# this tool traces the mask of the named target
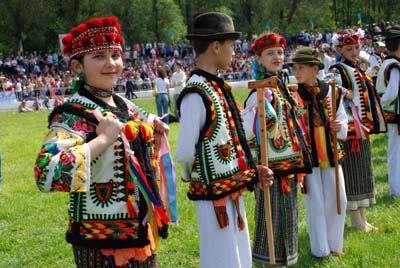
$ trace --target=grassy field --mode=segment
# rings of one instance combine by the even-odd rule
[[[48,111],[20,114],[12,112],[0,112],[0,151],[3,159],[2,164],[3,182],[0,187],[0,268],[42,268],[47,267],[61,268],[74,267],[71,246],[65,242],[64,234],[66,230],[68,201],[67,194],[59,193],[46,194],[38,191],[34,182],[33,165],[47,129],[47,119]],[[346,222],[344,245],[345,255],[341,258],[332,257],[321,259],[311,257],[304,209],[301,202],[299,222],[299,261],[294,267],[305,268],[367,268],[400,267],[400,199],[392,198],[388,193],[386,156],[387,152],[387,140],[385,135],[372,136],[373,159],[376,182],[376,198],[377,204],[367,210],[367,217],[371,223],[380,229],[374,233],[349,232],[349,218]],[[178,208],[180,219],[180,226],[171,225],[169,238],[163,241],[158,256],[159,268],[194,268],[199,267],[198,237],[194,207],[186,196],[187,185],[178,180]],[[254,226],[253,216],[254,202],[252,194],[248,193],[246,197],[247,214],[251,233]],[[176,148],[179,124],[173,123],[169,137],[173,152]],[[136,102],[148,111],[155,112],[154,99],[141,99]],[[241,104],[248,93],[244,90],[236,90],[235,95]],[[178,166],[178,177],[180,171]]]

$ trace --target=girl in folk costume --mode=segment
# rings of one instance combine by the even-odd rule
[[[297,260],[298,205],[297,190],[297,173],[311,172],[310,160],[307,146],[303,137],[303,132],[297,118],[303,114],[295,99],[288,90],[282,80],[278,79],[278,87],[269,89],[266,93],[266,104],[268,139],[268,155],[269,167],[274,171],[274,183],[271,188],[271,204],[276,265],[280,266],[294,264]],[[278,75],[283,65],[285,40],[282,36],[273,33],[259,37],[252,47],[259,65],[257,69],[256,78],[258,80]],[[253,256],[254,261],[263,265],[270,263],[267,239],[263,193],[262,189],[256,189],[255,229],[254,233]],[[247,138],[253,150],[255,157],[259,158],[258,130],[257,107],[257,98],[254,89],[245,102],[245,109],[243,113],[244,126]]]
[[[152,160],[156,157],[153,139],[157,140],[169,130],[167,126],[153,115],[148,114],[137,106],[113,93],[113,89],[123,69],[122,52],[123,41],[119,24],[116,17],[91,19],[73,29],[63,38],[64,52],[70,59],[70,68],[79,75],[80,79],[73,87],[74,94],[67,102],[55,108],[49,116],[49,130],[37,159],[34,171],[37,185],[41,191],[53,191],[70,192],[69,227],[66,236],[67,241],[72,244],[76,267],[89,268],[114,267],[156,267],[156,251],[159,246],[159,237],[167,237],[167,224],[169,219],[165,212],[160,197]]]
[[[357,230],[369,231],[375,228],[366,221],[365,208],[375,203],[374,185],[369,134],[384,132],[386,131],[386,124],[376,91],[371,78],[366,75],[359,65],[359,57],[361,48],[359,35],[355,34],[350,30],[346,30],[339,34],[338,39],[337,50],[344,60],[330,68],[335,77],[336,83],[346,89],[344,100],[346,113],[348,117],[348,132],[347,139],[344,143],[345,158],[342,164],[345,180],[346,191],[348,203],[347,206],[351,219],[351,226]]]
[[[400,196],[400,145],[400,97],[399,93],[400,87],[400,26],[398,25],[387,29],[386,34],[385,41],[388,52],[388,55],[384,61],[378,74],[377,83],[377,89],[379,93],[383,94],[381,98],[381,102],[383,106],[388,124],[388,174],[390,190],[391,195],[396,196]]]
[[[178,98],[177,103],[180,114],[180,126],[176,158],[182,167],[182,179],[189,183],[188,198],[194,201],[200,235],[200,268],[248,268],[252,266],[250,242],[245,209],[242,194],[246,189],[253,189],[257,182],[256,169],[261,182],[269,185],[272,181],[272,173],[267,167],[261,166],[256,167],[251,155],[245,136],[239,111],[231,91],[231,86],[218,77],[217,73],[218,69],[226,70],[230,65],[233,53],[232,46],[241,33],[234,31],[234,26],[231,18],[223,13],[212,12],[202,14],[195,18],[193,32],[187,35],[193,46],[198,56],[197,69],[192,71],[185,88]]]
[[[335,175],[333,141],[333,135],[337,135],[340,140],[347,137],[347,117],[344,108],[343,101],[344,89],[336,88],[336,99],[332,100],[332,89],[326,82],[317,79],[318,73],[325,66],[318,57],[318,53],[307,47],[298,49],[291,62],[294,68],[294,72],[298,85],[298,93],[306,111],[305,117],[306,125],[305,130],[307,139],[312,148],[312,173],[306,175],[304,183],[306,191],[303,195],[303,199],[306,210],[310,241],[312,254],[317,257],[324,257],[331,254],[340,255],[343,249],[343,236],[347,202],[342,167],[338,165],[339,183],[339,191],[341,203],[341,213],[337,214]],[[336,120],[332,121],[332,101],[336,101]]]

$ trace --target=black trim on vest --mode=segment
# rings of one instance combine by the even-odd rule
[[[204,105],[206,109],[206,119],[205,123],[201,128],[199,139],[197,143],[198,144],[204,135],[208,128],[208,127],[211,123],[211,110],[210,108],[212,104],[209,100],[206,94],[203,89],[194,86],[190,86],[183,89],[179,96],[178,95],[177,101],[176,103],[179,115],[180,117],[181,111],[181,103],[184,97],[188,94],[190,94],[194,93],[199,95],[202,99]]]

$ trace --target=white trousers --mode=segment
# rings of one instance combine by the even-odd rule
[[[398,133],[397,124],[388,124],[388,177],[391,195],[396,196],[400,196],[400,136]]]
[[[343,236],[347,202],[343,172],[339,164],[339,174],[341,214],[337,215],[335,176],[335,170],[333,167],[323,168],[313,168],[312,174],[307,174],[306,179],[306,184],[307,194],[303,194],[303,199],[306,210],[307,220],[312,254],[317,257],[321,257],[328,256],[332,252],[337,252],[339,253],[343,251]]]
[[[250,242],[245,208],[243,198],[239,196],[240,211],[245,224],[245,229],[241,232],[238,226],[237,212],[233,201],[229,197],[227,203],[226,208],[229,219],[229,225],[222,229],[219,226],[212,201],[194,201],[197,217],[198,225],[200,236],[200,268],[250,268],[252,263]]]

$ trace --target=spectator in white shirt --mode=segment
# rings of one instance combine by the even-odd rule
[[[178,111],[176,107],[176,101],[179,95],[183,89],[186,85],[186,80],[187,78],[185,73],[182,68],[182,64],[181,61],[177,60],[173,66],[174,72],[171,79],[171,85],[174,89],[173,97],[174,105],[174,115],[178,120],[179,114],[178,116]]]

